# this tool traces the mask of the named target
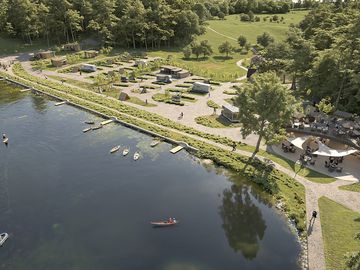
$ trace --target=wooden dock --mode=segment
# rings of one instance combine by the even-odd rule
[[[63,101],[55,103],[55,106],[58,106],[66,104],[66,101]]]
[[[103,125],[103,126],[111,123],[115,120],[110,119],[108,120],[103,121],[102,120],[101,125]]]
[[[177,146],[170,150],[171,153],[174,154],[175,154],[183,149],[185,147],[178,145],[180,146]]]

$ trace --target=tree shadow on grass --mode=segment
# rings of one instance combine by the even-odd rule
[[[208,60],[210,58],[208,57],[204,57],[194,58],[192,57],[188,58],[184,58],[184,57],[180,59],[186,62],[203,62]]]
[[[233,57],[231,56],[213,56],[213,59],[218,61],[222,61],[223,62],[227,60],[233,59]]]

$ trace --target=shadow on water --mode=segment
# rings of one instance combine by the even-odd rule
[[[251,260],[255,258],[260,248],[259,242],[264,236],[266,228],[265,221],[262,217],[261,211],[252,201],[249,188],[243,185],[234,185],[230,188],[223,191],[222,205],[220,207],[219,212],[222,218],[223,222],[222,226],[224,230],[230,246],[235,252],[241,252],[245,258]]]

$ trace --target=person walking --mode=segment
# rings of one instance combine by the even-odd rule
[[[232,148],[233,146],[232,151],[235,152],[236,150],[236,146],[237,146],[236,142],[233,142]]]
[[[313,219],[314,223],[316,218],[317,218],[317,211],[314,210],[312,213],[312,218],[311,216],[310,223]]]

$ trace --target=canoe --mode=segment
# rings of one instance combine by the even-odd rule
[[[100,125],[97,125],[99,126],[92,127],[92,130],[96,130],[101,128],[104,126]]]
[[[119,150],[121,146],[119,145],[114,147],[110,150],[110,153],[114,153],[118,151]]]
[[[67,103],[65,102],[67,101],[63,101],[55,103],[55,106],[59,106]]]
[[[150,145],[152,147],[154,147],[158,145],[161,141],[159,140],[153,140]]]
[[[140,157],[140,153],[136,152],[135,151],[133,158],[135,161],[139,159]]]
[[[2,246],[9,237],[8,233],[1,233],[0,236],[0,246]]]
[[[10,139],[7,138],[3,139],[3,143],[7,144],[9,140]]]
[[[166,227],[173,226],[179,223],[180,222],[176,220],[169,222],[171,221],[166,220],[164,221],[153,221],[149,223],[155,227]]]
[[[124,155],[122,156],[126,156],[129,152],[129,149],[127,148],[124,149],[122,154]]]
[[[85,133],[93,129],[91,128],[86,128],[84,129],[83,130],[84,134]]]
[[[85,125],[86,124],[92,125],[96,123],[93,121],[85,121]]]

